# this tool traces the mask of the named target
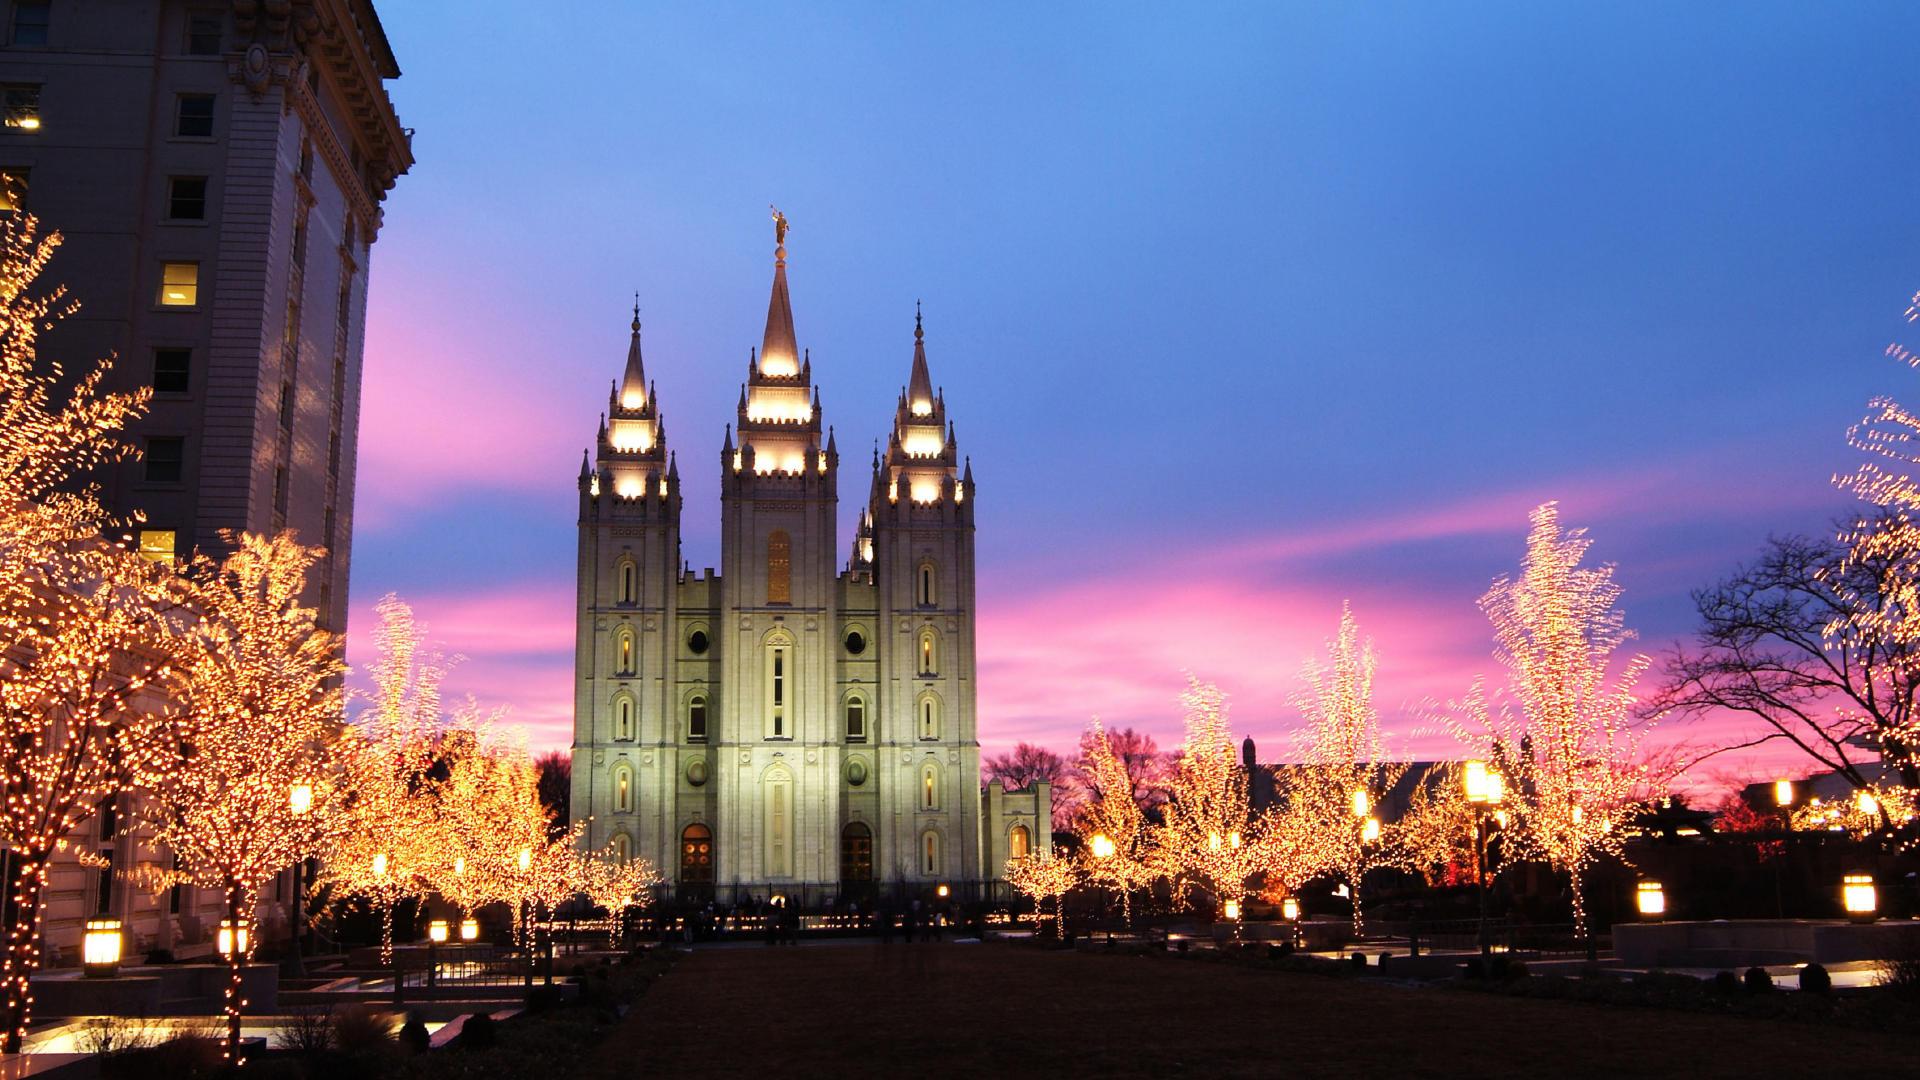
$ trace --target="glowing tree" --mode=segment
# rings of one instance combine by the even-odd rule
[[[1183,696],[1185,740],[1167,780],[1168,799],[1162,808],[1162,821],[1154,830],[1154,848],[1159,852],[1162,865],[1171,872],[1177,891],[1189,886],[1203,890],[1214,904],[1237,906],[1245,894],[1248,879],[1260,868],[1259,848],[1265,840],[1264,822],[1256,821],[1250,807],[1247,776],[1228,727],[1225,697],[1217,688],[1191,679]]]
[[[1498,578],[1479,603],[1495,627],[1496,658],[1507,671],[1512,708],[1483,709],[1467,736],[1479,745],[1476,756],[1501,764],[1511,811],[1519,818],[1508,840],[1516,857],[1539,859],[1570,875],[1576,936],[1588,935],[1583,877],[1600,857],[1620,854],[1624,826],[1648,778],[1632,722],[1637,701],[1633,688],[1649,662],[1643,654],[1624,660],[1616,677],[1610,671],[1617,650],[1631,635],[1616,604],[1620,593],[1612,565],[1580,566],[1590,544],[1582,530],[1561,531],[1554,502],[1535,509],[1519,576]]]
[[[0,768],[6,796],[0,807],[0,840],[12,854],[17,876],[5,915],[5,951],[0,968],[6,1003],[4,1049],[19,1052],[31,1015],[30,977],[40,964],[39,937],[50,860],[66,836],[104,800],[141,779],[170,675],[171,636],[163,615],[171,603],[169,573],[99,539],[110,523],[91,489],[78,486],[86,471],[132,452],[117,436],[127,420],[143,412],[150,392],[102,394],[111,361],[102,360],[63,391],[65,374],[58,363],[39,361],[37,335],[78,308],[59,287],[38,288],[38,281],[61,242],[58,234],[40,235],[34,218],[17,211],[0,221]]]
[[[286,868],[319,854],[323,838],[340,818],[335,750],[342,713],[340,639],[317,626],[316,613],[299,602],[307,571],[321,554],[283,533],[271,539],[244,534],[224,562],[197,557],[188,569],[199,619],[191,629],[172,759],[151,774],[143,809],[157,842],[178,857],[183,879],[221,892],[234,946],[225,950],[229,975],[225,996],[228,1057],[238,1054],[242,1009],[242,974],[257,936],[251,926],[262,884]]]
[[[1096,718],[1081,741],[1086,755],[1081,766],[1089,795],[1074,828],[1081,842],[1079,856],[1086,880],[1118,892],[1124,917],[1130,924],[1132,892],[1165,876],[1140,800],[1136,796],[1135,778]]]
[[[1007,860],[1003,871],[1004,879],[1034,904],[1036,923],[1048,919],[1044,908],[1046,901],[1052,900],[1054,905],[1052,918],[1056,934],[1063,915],[1064,898],[1082,880],[1081,866],[1072,860],[1047,857],[1036,853]]]
[[[1329,642],[1327,659],[1309,664],[1303,673],[1307,689],[1296,699],[1306,719],[1300,766],[1282,771],[1283,805],[1276,831],[1303,866],[1343,883],[1351,894],[1354,935],[1364,933],[1363,883],[1373,868],[1394,863],[1376,808],[1405,772],[1406,764],[1386,761],[1379,721],[1372,699],[1374,659],[1370,643],[1361,642],[1351,610],[1344,607],[1336,638]]]
[[[627,910],[646,908],[651,898],[651,890],[662,881],[647,860],[637,858],[622,860],[613,845],[598,851],[575,851],[573,890],[586,896],[590,903],[607,911],[609,947],[616,944]]]
[[[1447,765],[1431,769],[1414,784],[1404,811],[1395,820],[1383,826],[1383,858],[1404,869],[1420,874],[1432,886],[1452,885],[1472,881],[1476,863],[1474,831],[1478,824],[1475,809],[1467,799],[1459,768]]]

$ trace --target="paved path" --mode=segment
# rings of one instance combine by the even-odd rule
[[[1451,990],[1236,969],[1194,961],[1048,952],[1004,945],[859,945],[700,949],[674,966],[603,1046],[585,1076],[942,1077],[1322,1076],[1547,1077],[1910,1075],[1920,1068],[1920,1041],[1830,1028],[1651,1010],[1499,998]]]

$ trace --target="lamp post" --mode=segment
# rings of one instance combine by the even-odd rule
[[[1483,963],[1490,960],[1492,951],[1488,925],[1487,852],[1491,821],[1504,797],[1504,779],[1498,771],[1489,770],[1485,761],[1466,761],[1463,779],[1466,799],[1475,811],[1476,880],[1479,912],[1478,941]]]
[[[123,940],[122,921],[116,918],[101,918],[86,921],[83,942],[83,967],[85,978],[106,978],[116,975],[122,956]]]
[[[1111,838],[1104,833],[1097,833],[1090,839],[1089,846],[1094,858],[1103,863],[1113,858],[1117,850],[1116,846]],[[1108,942],[1111,943],[1111,929],[1109,921],[1107,933]]]
[[[1783,778],[1775,781],[1773,785],[1773,795],[1775,803],[1781,814],[1783,834],[1779,860],[1776,864],[1776,909],[1777,917],[1784,919],[1784,866],[1788,856],[1792,834],[1791,815],[1795,794],[1793,781]]]
[[[305,924],[301,881],[304,859],[296,859],[291,870],[291,882],[290,925],[292,933],[291,950],[291,960],[296,974],[304,975],[302,944]],[[312,810],[314,790],[310,783],[297,782],[289,787],[289,811],[295,819],[304,819]]]

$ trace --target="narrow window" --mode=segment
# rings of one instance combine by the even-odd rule
[[[104,842],[113,840],[118,830],[117,799],[110,797],[101,802],[98,807],[99,833],[99,839]]]
[[[922,767],[922,808],[926,810],[938,809],[938,788],[936,768],[930,763]]]
[[[631,861],[631,840],[624,832],[615,835],[613,847],[616,860],[621,864],[625,864]]]
[[[791,567],[791,545],[789,535],[783,530],[776,530],[768,537],[767,576],[767,603],[791,603],[790,575]]]
[[[154,437],[147,438],[145,453],[145,478],[148,482],[161,483],[176,483],[181,481],[183,475],[184,455],[184,437]]]
[[[167,529],[143,529],[139,532],[137,554],[142,558],[152,562],[170,564],[175,560],[177,540],[175,530]]]
[[[39,131],[42,125],[40,107],[40,86],[36,84],[17,84],[0,84],[0,104],[4,104],[4,121],[5,127],[22,131]]]
[[[618,601],[623,604],[632,604],[636,602],[636,578],[635,569],[632,563],[622,561],[619,570]]]
[[[191,350],[186,348],[156,348],[154,354],[154,364],[152,386],[155,393],[188,393],[190,385]]]
[[[0,213],[10,213],[25,208],[30,176],[30,169],[23,167],[0,167]]]
[[[934,633],[931,629],[923,630],[920,638],[919,661],[919,674],[929,677],[937,673],[937,653]]]
[[[169,307],[194,307],[198,303],[199,266],[198,262],[168,262],[162,264],[161,281],[157,301],[159,305]]]
[[[205,219],[207,187],[207,177],[174,177],[169,180],[168,203],[168,218],[174,220],[188,220],[199,221]]]
[[[615,772],[614,789],[614,809],[618,812],[630,812],[632,808],[632,775],[630,770],[624,765],[617,768]]]
[[[177,97],[175,135],[181,137],[211,137],[214,132],[214,96],[201,94],[182,94]]]
[[[866,735],[864,699],[853,697],[847,701],[845,715],[845,737],[847,742],[856,743],[865,741]]]
[[[918,604],[925,606],[933,606],[936,602],[935,575],[934,566],[930,563],[922,563],[919,568],[918,577]]]
[[[197,56],[213,56],[220,55],[223,35],[223,17],[216,13],[189,14],[187,29],[187,54]]]
[[[689,700],[688,731],[689,741],[702,742],[707,739],[707,700],[704,695],[696,695]]]
[[[785,670],[786,658],[786,648],[776,646],[772,651],[772,681],[771,688],[773,707],[773,734],[777,737],[784,736],[784,725],[786,674]]]
[[[619,633],[617,639],[617,673],[629,675],[634,672],[634,644],[631,632],[623,628]]]
[[[634,739],[634,705],[632,699],[623,695],[617,699],[616,712],[615,739],[624,741]]]
[[[1013,859],[1024,859],[1031,853],[1031,840],[1029,830],[1023,825],[1016,825],[1010,830],[1008,847],[1009,857]]]
[[[920,737],[924,740],[937,740],[939,736],[939,718],[937,700],[931,696],[923,697],[920,704]]]
[[[18,46],[41,46],[49,44],[50,0],[17,0],[14,4],[10,39],[12,44]]]
[[[792,875],[792,783],[790,775],[777,769],[765,780],[766,816],[766,873],[773,877],[786,877]]]
[[[102,916],[111,913],[115,877],[113,861],[114,850],[110,848],[98,851],[102,863],[98,869],[95,915]]]
[[[940,857],[939,838],[937,833],[930,830],[923,835],[922,851],[923,855],[923,874],[932,875],[939,873]]]

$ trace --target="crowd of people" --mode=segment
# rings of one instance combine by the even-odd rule
[[[986,913],[984,905],[963,906],[948,898],[914,898],[901,902],[888,897],[862,904],[859,900],[838,899],[813,920],[814,928],[878,936],[882,944],[891,944],[897,937],[906,943],[943,941],[947,934],[970,930],[975,937],[982,936]],[[683,915],[678,934],[687,943],[739,939],[758,932],[768,946],[796,945],[802,918],[800,905],[779,895],[768,898],[755,897],[734,905],[711,901]]]

